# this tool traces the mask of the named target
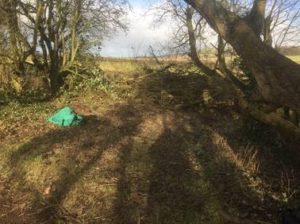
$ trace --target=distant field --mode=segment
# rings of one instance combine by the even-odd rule
[[[139,71],[141,69],[142,63],[137,63],[133,60],[129,60],[123,59],[125,60],[108,60],[100,61],[99,64],[100,68],[105,71],[108,72],[122,72],[131,73]]]
[[[294,61],[300,64],[300,55],[295,55],[297,56],[289,56],[287,57]]]
[[[124,74],[125,73],[130,74],[134,73],[134,74],[143,72],[145,67],[155,69],[159,68],[160,64],[158,64],[154,58],[137,58],[131,59],[127,58],[121,59],[115,59],[111,58],[113,59],[105,59],[101,61],[101,59],[98,63],[100,68],[105,71],[107,72]],[[160,62],[163,64],[167,62],[167,63],[174,62],[173,60],[167,61],[165,60]]]
[[[205,62],[209,64],[213,64],[216,62],[217,58],[214,56],[204,56],[203,55],[202,60]],[[285,56],[296,62],[300,64],[300,55],[287,55]],[[234,57],[232,57],[226,56],[226,61],[229,65],[234,59]]]
[[[147,66],[147,67],[156,68],[159,66],[154,58],[105,58],[99,61],[99,65],[102,70],[109,72],[134,73],[141,72],[143,68]],[[190,61],[189,57],[185,56],[179,56],[175,57],[167,56],[169,57],[159,58],[159,60],[163,63],[171,63],[169,62],[178,63],[182,63]],[[204,62],[205,63],[212,67],[214,67],[214,66],[216,62],[216,57],[212,55],[202,55],[201,58]],[[287,56],[287,57],[296,62],[300,64],[300,55]],[[234,58],[230,57],[226,57],[226,61],[229,66],[232,62],[233,62]]]

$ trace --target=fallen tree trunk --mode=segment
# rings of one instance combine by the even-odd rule
[[[300,140],[300,128],[291,122],[279,116],[278,113],[274,112],[270,113],[266,113],[259,109],[254,105],[245,100],[243,96],[239,96],[238,103],[239,107],[255,119],[263,123],[273,127],[277,129],[283,133],[296,139],[296,140]]]
[[[235,88],[235,90],[237,97],[237,104],[240,109],[244,112],[248,114],[255,119],[265,124],[275,128],[286,135],[292,137],[298,141],[300,141],[300,127],[294,123],[290,120],[285,119],[278,114],[276,110],[273,106],[271,110],[270,108],[270,112],[265,112],[268,110],[265,110],[259,109],[257,103],[253,102],[249,102],[245,96],[244,89],[240,87],[237,83],[232,80],[228,78],[227,79],[223,79],[223,81],[225,81],[227,85],[231,85],[234,90]]]

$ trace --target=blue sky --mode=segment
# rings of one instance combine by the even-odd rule
[[[101,54],[102,56],[117,57],[128,57],[144,55],[149,53],[149,45],[155,48],[166,43],[170,39],[172,31],[170,24],[162,24],[158,27],[154,27],[153,23],[154,15],[148,11],[150,6],[161,1],[157,0],[131,0],[130,2],[132,9],[128,15],[129,29],[127,33],[122,32],[118,32],[113,35],[105,40],[104,43]]]

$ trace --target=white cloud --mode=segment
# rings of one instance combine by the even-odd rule
[[[146,13],[147,9],[144,7],[136,5],[129,13],[128,18],[130,24],[129,26],[129,30],[126,35],[124,32],[119,32],[114,35],[110,38],[105,40],[103,48],[101,54],[102,56],[125,57],[129,57],[133,56],[144,55],[148,53],[149,45],[154,47],[158,45],[167,42],[171,38],[172,34],[172,22],[170,21],[166,22],[158,27],[153,27],[154,14]]]

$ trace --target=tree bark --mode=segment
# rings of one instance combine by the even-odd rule
[[[242,91],[244,92],[246,89],[246,85],[245,85],[229,70],[226,65],[225,54],[225,50],[226,44],[220,36],[218,36],[218,45],[217,50],[218,52],[217,57],[218,61],[219,69],[226,77],[228,80],[232,81],[234,85]]]
[[[51,61],[51,63],[49,73],[50,84],[51,92],[52,96],[55,96],[57,94],[59,87],[59,78],[58,80],[59,72],[59,66],[58,57],[53,57]]]
[[[258,109],[256,105],[253,105],[246,101],[243,97],[239,97],[239,105],[241,109],[250,115],[254,118],[261,122],[274,127],[275,128],[288,135],[296,140],[300,140],[300,128],[294,123],[290,121],[286,120],[282,118],[275,112],[267,114],[263,112],[264,111]]]
[[[213,70],[211,69],[203,63],[202,62],[199,57],[197,49],[197,45],[194,28],[192,19],[194,11],[193,8],[189,7],[186,10],[186,24],[188,31],[189,42],[190,50],[190,56],[195,65],[200,69],[206,74],[211,76],[215,76],[218,74]]]
[[[232,45],[238,54],[244,61],[255,77],[261,94],[267,102],[282,106],[288,106],[292,108],[300,108],[300,65],[280,54],[274,49],[263,42],[249,25],[247,21],[228,10],[226,10],[217,0],[184,0],[199,12],[207,21],[212,28],[225,40]]]
[[[19,32],[18,20],[17,13],[17,2],[14,0],[9,0],[7,3],[5,10],[7,15],[7,22],[9,37],[10,42],[12,50],[12,57],[14,61],[16,71],[19,73],[23,73],[24,69],[24,61],[22,60],[22,56],[18,48],[19,46],[19,42],[17,33]]]
[[[264,37],[264,41],[267,45],[272,46],[273,44],[273,39],[271,29],[272,19],[269,15],[265,20],[264,25],[263,35]]]
[[[249,25],[258,37],[260,36],[260,35],[263,31],[265,14],[266,6],[266,0],[254,0],[253,6],[249,14],[245,19],[246,19]]]

